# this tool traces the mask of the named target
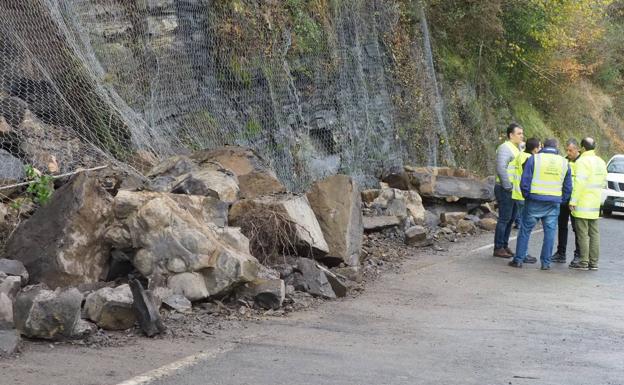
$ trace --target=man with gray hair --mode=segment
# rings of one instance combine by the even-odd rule
[[[573,262],[578,262],[579,254],[579,245],[576,232],[575,223],[575,218],[571,214],[568,201],[561,203],[558,221],[558,239],[557,250],[552,257],[552,262],[561,263],[565,263],[568,237],[568,221],[571,221],[572,229],[574,233],[575,243]],[[576,162],[580,155],[578,142],[574,138],[570,138],[566,143],[566,147],[567,159],[570,167],[572,179],[574,180],[576,164]]]

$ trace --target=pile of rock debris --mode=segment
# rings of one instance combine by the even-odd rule
[[[42,206],[12,231],[6,242],[4,259],[0,259],[0,356],[15,353],[21,336],[33,339],[63,340],[84,338],[104,330],[126,330],[135,328],[149,337],[161,333],[189,314],[208,311],[213,315],[229,303],[275,314],[297,309],[302,297],[331,300],[360,290],[367,277],[374,276],[384,261],[395,263],[413,247],[443,248],[445,243],[482,229],[492,230],[496,220],[488,201],[492,200],[493,183],[457,170],[439,168],[409,169],[387,176],[377,189],[361,191],[356,182],[346,175],[335,175],[314,184],[305,195],[288,192],[259,156],[249,149],[229,146],[173,158],[155,165],[141,178],[114,169],[76,174],[56,190],[49,204]],[[3,206],[5,219],[12,214]]]

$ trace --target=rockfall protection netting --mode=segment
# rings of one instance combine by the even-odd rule
[[[28,163],[45,172],[60,173],[113,161],[136,167],[148,155],[161,159],[170,155],[228,144],[248,146],[257,150],[291,189],[300,191],[312,181],[337,172],[348,173],[366,185],[384,170],[401,166],[406,159],[433,163],[449,161],[450,152],[436,151],[446,134],[436,129],[435,114],[422,112],[435,110],[436,101],[427,101],[430,87],[422,36],[417,23],[416,1],[323,0],[1,0],[0,7],[0,173],[3,185],[24,179],[23,166]]]

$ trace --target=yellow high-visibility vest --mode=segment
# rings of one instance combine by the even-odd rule
[[[520,185],[523,169],[523,165],[527,159],[531,157],[531,153],[524,152],[520,152],[514,160],[515,166],[516,167],[515,172],[514,178],[512,181],[513,188],[512,193],[512,199],[522,201],[524,200],[520,187]]]
[[[568,161],[563,157],[557,154],[543,153],[539,153],[534,156],[534,167],[530,193],[540,195],[561,197],[563,184],[568,168]]]
[[[599,218],[600,207],[601,203],[601,191],[606,185],[607,170],[605,162],[595,154],[594,150],[583,152],[576,162],[572,196],[569,205],[576,206],[572,214],[575,218],[591,219],[595,219]]]
[[[506,146],[510,148],[515,159],[518,155],[520,151],[517,146],[512,143],[512,142],[508,140],[500,145],[497,149],[496,151],[497,155],[499,151],[502,146]],[[507,171],[507,172],[511,182],[512,175],[515,175],[516,169],[513,160],[508,164]],[[496,178],[496,182],[500,184],[501,182],[500,178],[497,173]]]

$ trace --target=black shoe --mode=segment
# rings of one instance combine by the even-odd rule
[[[596,271],[598,270],[598,266],[594,265],[590,265],[588,268],[589,270]]]
[[[555,253],[551,258],[551,262],[560,263],[565,263],[566,261],[566,256],[558,253]]]
[[[542,265],[540,269],[543,270],[550,270],[551,268],[550,266]]]
[[[536,258],[529,255],[528,255],[524,258],[523,263],[532,264],[536,263],[537,261],[537,259]]]
[[[518,268],[522,268],[522,263],[517,262],[513,260],[509,262],[508,265],[514,267]]]
[[[578,270],[582,270],[586,271],[590,269],[586,266],[580,263],[571,262],[569,265],[569,268]]]

